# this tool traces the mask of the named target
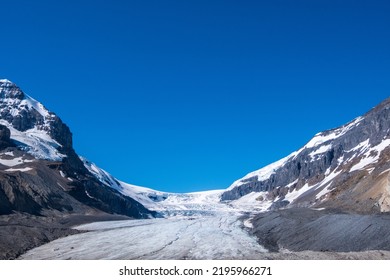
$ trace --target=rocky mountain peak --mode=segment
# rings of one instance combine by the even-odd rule
[[[82,172],[87,172],[83,164],[79,159],[73,149],[72,138],[72,134],[69,128],[55,113],[51,112],[40,103],[22,91],[17,85],[3,78],[0,82],[0,122],[11,130],[11,137],[18,142],[20,147],[37,158],[52,160],[56,161],[62,160],[68,163],[72,169]]]
[[[24,98],[24,94],[20,88],[16,85],[10,81],[6,79],[0,79],[0,98],[3,99],[17,99],[21,100]]]

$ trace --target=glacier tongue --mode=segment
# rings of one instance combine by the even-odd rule
[[[100,168],[95,164],[85,158],[80,157],[87,169],[99,180],[105,185],[114,189],[125,195],[134,199],[149,209],[162,213],[165,217],[184,216],[214,216],[223,213],[227,213],[258,212],[266,211],[271,202],[267,200],[260,201],[256,198],[261,197],[261,193],[255,193],[245,199],[229,202],[221,202],[221,194],[227,190],[216,190],[188,193],[172,193],[159,191],[126,183],[115,178],[106,171]]]

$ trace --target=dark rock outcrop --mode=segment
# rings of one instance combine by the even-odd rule
[[[11,141],[10,136],[11,135],[10,131],[7,127],[0,124],[0,150],[1,150],[8,147],[13,147],[14,145],[15,144]]]
[[[17,85],[7,80],[0,80],[0,99],[6,99],[10,98],[13,99],[17,99],[21,100],[24,98],[24,94]]]

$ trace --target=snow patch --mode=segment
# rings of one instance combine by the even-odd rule
[[[324,132],[318,133],[316,134],[313,139],[312,139],[303,147],[306,148],[312,148],[318,146],[331,140],[333,140],[340,137],[346,133],[351,129],[354,127],[358,126],[363,118],[364,117],[358,117],[349,123],[345,125],[338,129],[334,130],[330,133],[326,135],[329,132],[322,133]]]
[[[272,205],[273,201],[268,200],[267,197],[267,192],[252,192],[248,194],[243,196],[236,200],[230,202],[230,203],[234,208],[239,210],[246,211],[246,210],[263,212],[265,211]]]
[[[316,185],[315,189],[320,189],[318,188],[325,187],[316,195],[316,199],[320,199],[323,196],[330,192],[330,187],[333,179],[337,177],[342,171],[336,172],[335,171],[335,170],[327,176],[323,181]]]
[[[368,165],[372,164],[372,163],[376,162],[377,158],[376,156],[372,157],[365,157],[363,158],[356,164],[350,169],[350,172],[357,171],[355,170],[360,170],[367,166]]]
[[[24,167],[26,168],[10,168],[5,170],[5,171],[10,172],[16,172],[18,171],[23,172],[27,172],[33,170],[33,169],[29,167]]]
[[[307,182],[305,185],[298,190],[296,189],[293,190],[288,193],[287,194],[284,199],[285,200],[289,201],[291,203],[295,201],[297,199],[303,194],[305,193],[313,187],[314,186],[309,186],[309,185]]]
[[[63,189],[65,191],[67,190],[58,182],[57,181],[57,185]]]
[[[326,145],[322,146],[318,149],[309,154],[310,156],[314,157],[316,155],[321,154],[326,152],[332,148],[332,145],[330,144],[328,145]]]
[[[380,156],[381,152],[390,145],[390,139],[386,139],[376,146],[370,148],[365,149],[365,153],[362,156],[360,161],[351,168],[350,172],[363,169],[367,166],[374,163],[378,161]],[[372,154],[374,153],[375,155]]]
[[[244,220],[243,225],[248,228],[253,228],[254,227],[252,223],[252,219],[251,218],[249,219]]]
[[[38,159],[44,159],[54,161],[61,161],[66,156],[62,154],[57,150],[61,145],[47,134],[47,132],[33,128],[29,130],[22,132],[15,129],[8,122],[4,120],[0,120],[0,124],[7,126],[11,132],[11,138],[17,145],[20,149],[28,153],[34,157]]]
[[[322,146],[316,150],[310,153],[309,155],[313,160],[316,155],[322,154],[328,151],[332,148],[332,145],[330,144],[328,145],[326,145]]]
[[[389,169],[382,171],[378,176],[378,177],[384,174],[385,173],[390,171],[390,169]]]
[[[21,158],[23,157],[15,157],[17,158],[9,159],[0,159],[0,164],[11,167],[19,165],[24,163],[23,159]]]
[[[50,116],[50,112],[39,102],[26,94],[25,95],[25,99],[21,102],[25,102],[30,109],[33,108],[41,115],[46,119],[46,118]]]
[[[297,154],[293,153],[288,156],[280,160],[266,166],[258,170],[252,172],[248,174],[242,178],[234,182],[227,190],[232,190],[232,189],[245,183],[245,181],[249,179],[257,176],[257,181],[263,181],[268,179],[291,158]]]
[[[86,195],[90,198],[92,199],[96,199],[94,197],[89,194],[87,190],[85,190]]]
[[[316,135],[303,147],[306,148],[312,148],[320,145],[331,140],[336,139],[338,135],[334,132],[327,135],[323,135],[322,133]]]
[[[362,152],[365,152],[368,148],[369,150],[370,145],[369,144],[369,139],[366,140],[360,143],[355,147],[350,150],[346,151],[347,153],[352,152],[359,151],[357,150],[362,150]]]

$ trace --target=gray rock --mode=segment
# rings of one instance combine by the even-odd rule
[[[9,142],[10,140],[10,135],[11,135],[10,131],[6,126],[0,125],[0,141],[2,141]]]
[[[253,228],[252,233],[256,235],[260,243],[272,252],[276,252],[282,249],[286,249],[295,252],[304,251],[357,252],[372,250],[390,250],[390,236],[388,233],[390,229],[390,214],[363,215],[342,213],[331,211],[318,211],[305,208],[295,208],[263,213],[259,214],[252,220]]]

